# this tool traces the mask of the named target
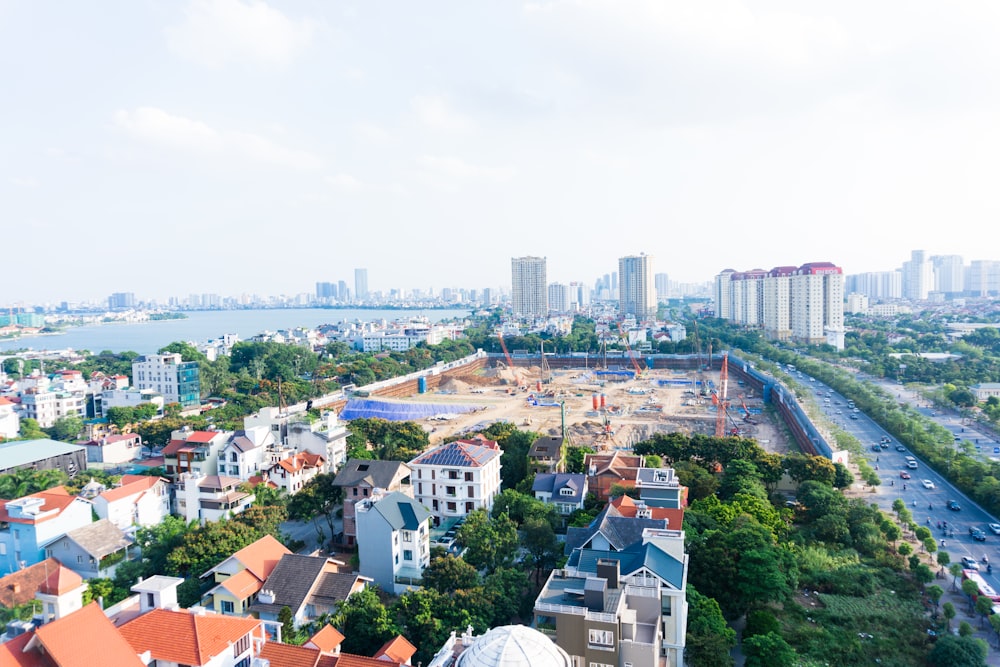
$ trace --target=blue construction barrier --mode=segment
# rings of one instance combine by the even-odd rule
[[[372,399],[350,399],[339,415],[340,419],[347,421],[362,418],[379,418],[391,421],[410,421],[423,419],[447,413],[465,413],[481,409],[477,406],[464,406],[458,405],[395,403]]]

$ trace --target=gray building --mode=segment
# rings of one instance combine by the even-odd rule
[[[526,256],[512,258],[512,310],[515,317],[532,319],[546,317],[548,313],[546,258]]]
[[[70,531],[47,546],[46,551],[48,555],[55,558],[85,579],[113,577],[118,565],[128,559],[128,550],[131,542],[118,527],[105,518],[87,525]]]
[[[417,584],[422,577],[422,572],[429,562],[429,538],[431,514],[427,509],[408,496],[398,492],[376,495],[356,505],[357,531],[361,575],[369,578],[389,592],[399,594]]]
[[[47,470],[54,469],[61,470],[72,477],[86,468],[87,455],[85,447],[47,439],[19,441],[0,444],[0,474],[7,474],[19,469]]]

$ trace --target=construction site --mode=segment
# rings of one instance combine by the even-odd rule
[[[513,357],[506,351],[503,359],[484,359],[479,363],[452,369],[430,383],[398,385],[391,391],[378,391],[379,399],[390,398],[394,404],[420,405],[426,412],[429,405],[433,414],[420,418],[434,445],[453,435],[471,434],[497,421],[507,421],[523,429],[554,436],[565,435],[573,445],[592,447],[599,451],[627,449],[657,433],[681,432],[686,434],[735,435],[756,439],[765,450],[784,454],[791,448],[787,429],[764,409],[763,396],[739,380],[729,380],[725,362],[715,370],[699,363],[688,369],[646,368],[631,355],[622,359],[625,365],[611,366],[576,357],[539,355]]]

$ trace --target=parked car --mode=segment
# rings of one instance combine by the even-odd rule
[[[954,500],[948,500],[946,505],[948,510],[955,511],[961,511],[961,506]]]
[[[897,452],[907,452],[906,447],[901,444],[897,444],[895,448]]]

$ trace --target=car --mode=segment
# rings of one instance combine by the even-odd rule
[[[972,558],[967,556],[963,556],[961,561],[964,569],[974,570],[978,571],[979,567],[977,562]]]
[[[913,460],[910,460],[906,462],[906,467],[910,469],[917,469],[918,465],[917,461]]]
[[[851,414],[850,417],[850,419],[855,420],[859,419],[857,418],[859,417],[855,414]]]
[[[899,475],[901,479],[903,479],[907,480],[911,479],[911,474],[904,470],[900,471]]]
[[[986,536],[985,532],[980,529],[969,527],[969,533],[972,538],[977,541],[986,542]]]
[[[871,450],[874,452],[881,452],[881,448],[877,443],[873,443],[871,446]]]
[[[879,446],[883,449],[887,449],[889,448],[889,444],[885,442],[881,442]]]
[[[895,448],[897,452],[907,452],[906,447],[901,444],[897,444]]]
[[[948,500],[946,506],[948,510],[953,511],[961,511],[961,507],[956,501],[952,500]]]
[[[925,489],[933,489],[935,488],[935,484],[931,480],[927,479],[923,479],[922,484]]]
[[[996,535],[1000,535],[1000,524],[996,523],[992,523],[988,525],[988,527],[992,533],[993,532]]]

